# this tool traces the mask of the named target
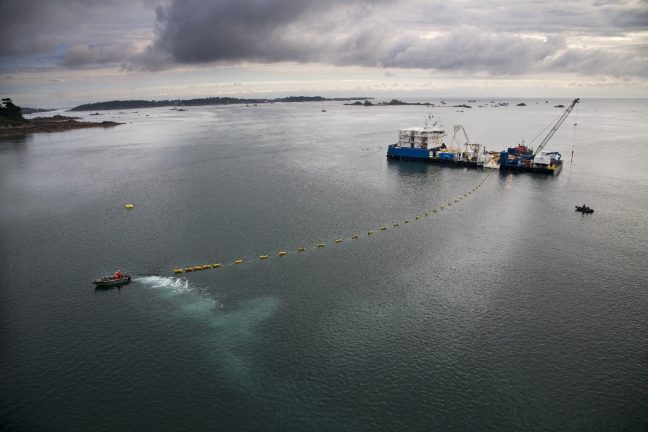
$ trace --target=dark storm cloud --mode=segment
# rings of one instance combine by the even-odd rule
[[[184,0],[172,2],[167,8],[158,7],[158,36],[154,48],[171,54],[176,62],[194,63],[235,60],[258,60],[268,62],[287,60],[306,61],[316,56],[309,50],[322,48],[321,34],[313,30],[328,32],[330,28],[321,28],[320,18],[330,19],[333,12],[344,14],[368,9],[370,4],[379,4],[379,1],[357,0],[349,6],[344,6],[349,1],[341,0],[251,0],[246,1],[230,0],[217,1],[209,0]]]
[[[243,2],[239,0],[176,0],[158,11],[157,38],[142,62],[143,67],[158,68],[174,64],[249,61],[267,63],[287,61],[398,68],[417,68],[463,72],[486,72],[492,74],[512,74],[565,70],[584,73],[606,73],[617,75],[644,73],[646,60],[633,58],[610,49],[582,49],[567,45],[563,34],[575,33],[587,36],[623,34],[627,30],[646,29],[646,3],[630,2],[597,5],[587,1],[508,1],[470,0],[462,2],[401,0],[397,2],[286,0],[255,0]],[[436,31],[434,37],[421,37],[421,33]]]
[[[462,73],[486,73],[494,75],[509,75],[557,71],[624,76],[645,76],[648,22],[648,5],[647,1],[549,0],[392,0],[106,0],[99,2],[88,0],[0,0],[0,59],[6,64],[19,57],[43,58],[70,69],[120,65],[130,69],[158,70],[183,65],[252,62],[265,63],[294,62],[391,68],[415,68]],[[617,40],[601,45],[599,40],[614,36]]]

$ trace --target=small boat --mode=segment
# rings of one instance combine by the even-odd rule
[[[595,211],[589,207],[585,205],[581,206],[575,206],[575,211],[578,211],[584,213],[592,213]]]
[[[111,276],[102,276],[92,281],[98,287],[110,287],[123,285],[127,284],[131,282],[131,276],[125,273],[117,272]]]

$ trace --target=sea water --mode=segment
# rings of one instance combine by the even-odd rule
[[[555,177],[447,167],[385,160],[386,146],[396,141],[398,128],[422,125],[428,115],[445,126],[451,142],[454,124],[463,124],[471,140],[498,151],[524,141],[537,147],[544,129],[562,113],[569,100],[506,100],[508,107],[492,107],[488,100],[479,100],[470,108],[410,106],[358,107],[335,102],[152,109],[80,113],[86,120],[123,122],[122,126],[0,139],[0,296],[1,304],[0,420],[5,430],[354,430],[644,430],[648,425],[648,289],[648,175],[648,103],[644,100],[583,100],[545,148],[559,150],[566,160],[562,173]],[[92,278],[118,270],[142,274],[120,289],[94,290]],[[175,275],[172,269],[219,262],[221,268]],[[575,212],[573,206],[585,203],[596,210],[591,216]]]

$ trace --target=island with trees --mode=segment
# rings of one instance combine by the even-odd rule
[[[335,98],[327,98],[320,96],[290,96],[288,97],[269,99],[261,98],[212,97],[192,99],[160,100],[118,100],[99,102],[80,105],[73,108],[69,111],[85,111],[118,110],[164,107],[172,106],[177,107],[206,106],[221,105],[234,105],[239,104],[248,105],[272,103],[290,103],[313,102],[338,101],[368,100],[373,98],[361,97]]]
[[[39,132],[53,132],[95,127],[110,127],[119,125],[120,123],[110,121],[96,122],[89,122],[79,121],[80,118],[57,115],[50,117],[39,117],[31,119],[24,119],[21,108],[13,103],[12,98],[2,98],[0,106],[0,136],[16,135],[20,135]]]

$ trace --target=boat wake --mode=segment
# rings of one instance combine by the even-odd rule
[[[185,298],[184,303],[191,303],[193,306],[200,305],[205,308],[223,307],[222,303],[216,299],[210,291],[208,287],[202,287],[191,284],[186,278],[178,277],[145,276],[134,279],[133,281],[141,284],[149,288],[157,290],[164,297],[168,297]]]
[[[279,299],[273,296],[259,297],[234,301],[227,307],[222,301],[226,296],[208,288],[194,285],[185,278],[175,277],[145,276],[132,280],[153,291],[160,297],[174,306],[173,316],[182,321],[189,320],[199,324],[203,331],[198,338],[208,361],[221,371],[224,377],[230,381],[235,389],[252,389],[258,381],[256,359],[253,354],[255,347],[263,343],[263,333],[260,329],[265,321],[273,317],[280,305]]]
[[[154,276],[153,276],[142,277],[134,278],[132,281],[140,283],[150,288],[167,289],[175,293],[188,293],[195,292],[195,288],[190,285],[188,280],[184,278]]]

